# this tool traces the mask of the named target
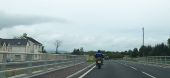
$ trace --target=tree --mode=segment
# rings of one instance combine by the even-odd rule
[[[80,49],[80,52],[84,52],[84,50],[82,46]]]
[[[57,40],[56,40],[54,44],[56,48],[56,54],[58,54],[58,48],[61,46],[62,42],[63,41]]]
[[[157,45],[153,48],[152,55],[155,56],[166,56],[170,55],[170,53],[168,47],[168,46],[163,43]]]
[[[72,54],[76,55],[80,55],[80,50],[78,49],[74,49],[72,53]]]
[[[42,46],[42,53],[47,53],[47,52],[44,48],[44,46]]]
[[[170,49],[170,37],[168,40],[168,46]]]
[[[84,53],[83,47],[79,48],[81,49],[74,49],[72,53],[72,54],[77,55],[83,55]]]
[[[80,49],[80,54],[83,55],[84,54],[84,50],[82,46]]]
[[[125,56],[123,55],[119,52],[106,51],[105,53],[106,57],[107,55],[109,59],[116,59],[123,58]]]
[[[137,57],[138,55],[138,49],[136,48],[134,48],[132,53],[129,55],[132,57]]]
[[[142,56],[140,57],[144,56],[153,55],[151,54],[152,48],[149,44],[148,46],[141,46],[141,48],[139,50],[139,56]]]
[[[169,37],[167,44],[168,42],[168,55],[170,52],[170,39]]]
[[[141,57],[145,55],[144,53],[146,49],[146,47],[145,46],[141,46],[139,50],[139,56],[141,56]]]

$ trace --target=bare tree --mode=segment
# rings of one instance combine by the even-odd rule
[[[63,41],[57,40],[56,40],[54,44],[56,48],[56,55],[58,52],[58,48],[61,46],[62,42]]]

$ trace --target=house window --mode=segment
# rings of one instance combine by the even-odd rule
[[[19,45],[22,43],[20,42],[16,43]]]
[[[21,60],[21,55],[15,55],[15,60],[17,61]]]

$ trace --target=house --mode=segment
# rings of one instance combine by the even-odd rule
[[[34,39],[30,37],[27,37],[27,35],[25,36],[21,39],[4,39],[0,38],[0,54],[1,52],[0,58],[3,52],[4,53],[8,53],[8,59],[13,60],[17,60],[19,61],[27,59],[26,55],[24,55],[28,53],[35,54],[42,53],[43,49],[43,45],[41,43]],[[35,55],[34,58],[35,59],[39,59],[39,57]]]

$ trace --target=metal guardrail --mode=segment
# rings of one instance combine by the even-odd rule
[[[7,53],[0,53],[0,78],[8,78],[13,77],[11,78],[16,78],[31,77],[33,75],[42,73],[47,72],[51,70],[56,69],[67,66],[72,66],[82,62],[85,62],[86,60],[86,56],[80,55],[69,55],[47,54],[38,54],[22,53],[9,53],[5,52]]]
[[[146,64],[150,64],[159,65],[166,66],[170,66],[170,56],[149,56],[145,57],[133,58],[125,58],[127,57],[123,58],[123,60],[136,62]]]

